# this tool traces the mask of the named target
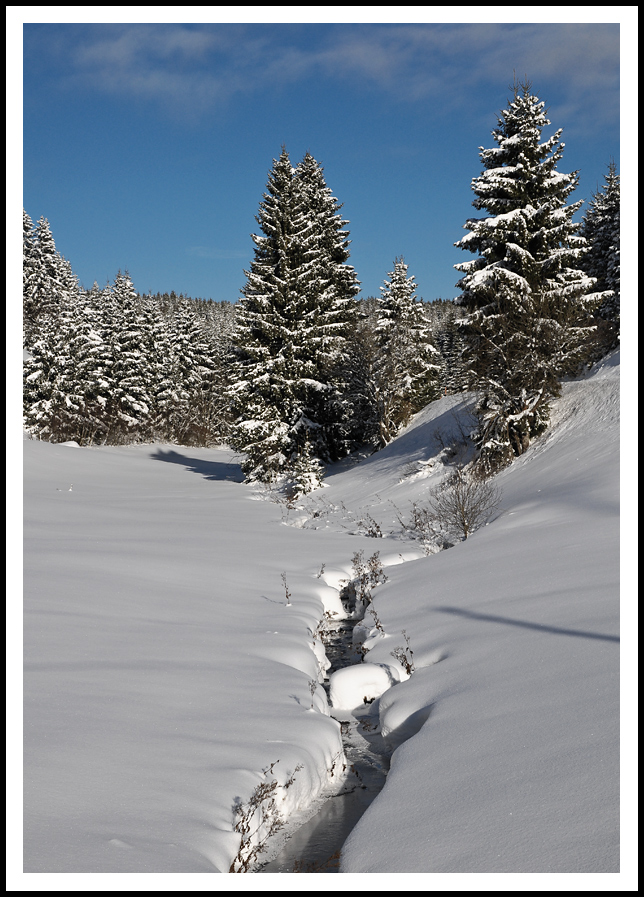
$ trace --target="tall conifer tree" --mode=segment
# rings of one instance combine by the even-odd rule
[[[546,429],[551,398],[559,394],[561,376],[576,372],[587,356],[592,326],[589,314],[597,300],[591,294],[594,282],[579,269],[586,244],[571,219],[582,203],[566,204],[578,181],[577,171],[567,175],[556,170],[564,149],[560,130],[542,142],[541,131],[550,124],[542,102],[533,94],[529,82],[515,83],[512,98],[498,118],[498,126],[492,133],[496,147],[479,151],[485,170],[472,181],[475,208],[489,212],[488,217],[466,221],[470,233],[454,245],[479,255],[475,260],[454,266],[465,275],[457,284],[464,291],[460,299],[468,311],[466,333],[481,396],[477,409],[479,420],[479,445],[485,466],[492,468],[508,463],[527,448],[531,438]]]
[[[51,327],[59,314],[67,297],[76,296],[78,292],[78,282],[69,264],[57,251],[48,220],[41,216],[35,227],[31,226],[31,220],[23,209],[23,302],[24,344],[28,349],[43,327]]]
[[[167,322],[167,351],[162,354],[164,368],[161,393],[157,397],[158,415],[167,438],[184,445],[205,445],[214,443],[226,433],[228,424],[228,398],[226,394],[229,361],[228,348],[216,329],[196,310],[193,302],[185,299],[176,306]]]
[[[113,418],[112,431],[116,440],[125,442],[143,441],[151,436],[153,425],[153,409],[155,389],[155,373],[150,363],[149,348],[151,341],[151,322],[142,305],[128,272],[119,271],[107,299],[111,307],[111,314],[105,322],[109,328],[109,339],[113,357],[112,373],[114,384],[112,396]]]
[[[232,400],[236,420],[231,439],[233,446],[247,455],[242,465],[248,480],[270,481],[290,472],[302,454],[310,458],[316,471],[320,470],[316,459],[329,460],[340,455],[342,441],[337,432],[341,424],[333,406],[339,400],[333,374],[342,346],[346,324],[346,307],[352,296],[352,269],[343,268],[347,255],[342,245],[342,222],[337,215],[337,206],[325,186],[318,164],[308,156],[296,173],[284,147],[279,159],[274,161],[257,219],[262,234],[253,236],[255,251],[239,305],[235,341],[237,349]]]
[[[580,233],[586,240],[588,245],[587,252],[582,258],[581,265],[588,274],[597,279],[597,289],[601,291],[601,304],[596,315],[608,324],[607,349],[617,345],[619,338],[620,308],[620,181],[614,161],[610,161],[608,174],[604,176],[605,183],[593,196],[591,202],[582,222]]]
[[[310,246],[316,260],[315,281],[311,284],[312,310],[311,320],[312,330],[318,331],[314,337],[317,378],[326,387],[312,395],[313,403],[307,416],[320,424],[316,437],[306,449],[325,460],[334,460],[346,454],[352,445],[351,433],[354,410],[348,394],[344,373],[347,354],[347,338],[358,320],[355,297],[361,288],[354,268],[348,264],[350,239],[346,226],[349,222],[340,215],[341,206],[326,183],[322,167],[308,151],[294,172],[294,187],[312,227]]]
[[[438,396],[439,353],[432,344],[428,323],[421,304],[415,297],[415,277],[407,275],[408,266],[402,257],[395,260],[393,269],[384,282],[378,302],[379,317],[376,332],[380,349],[374,372],[377,385],[381,447],[387,444],[412,415]]]
[[[30,356],[23,366],[24,390],[23,394],[25,426],[40,438],[55,442],[72,440],[85,444],[109,441],[110,435],[109,421],[113,390],[111,349],[105,338],[101,304],[96,302],[96,294],[88,293],[81,296],[64,299],[56,319],[56,326],[43,327],[30,349]]]

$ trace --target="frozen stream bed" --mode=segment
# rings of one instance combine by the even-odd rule
[[[304,872],[335,873],[340,871],[340,853],[342,846],[356,824],[384,786],[389,766],[390,752],[379,732],[377,698],[360,712],[340,711],[337,715],[341,723],[347,778],[339,793],[327,799],[312,818],[295,830],[276,857],[255,871],[262,873],[281,873]],[[327,672],[330,677],[338,670],[361,662],[363,656],[354,646],[352,638],[355,621],[348,620],[328,631],[325,640],[326,652],[331,665]],[[334,709],[330,707],[329,713],[334,717]],[[329,693],[328,679],[324,686]]]
[[[347,786],[348,790],[330,798],[325,802],[315,816],[295,831],[276,858],[255,871],[262,873],[281,873],[304,872],[336,873],[340,871],[340,853],[342,846],[361,817],[380,792],[385,783],[388,766],[388,754],[377,754],[379,745],[373,743],[376,739],[363,738],[359,733],[360,723],[356,721],[351,726],[352,732],[347,731],[344,740],[346,757],[358,774],[349,776]]]

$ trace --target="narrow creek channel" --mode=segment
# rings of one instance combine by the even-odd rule
[[[255,871],[262,873],[315,872],[326,873],[339,873],[339,857],[342,846],[361,817],[385,784],[390,761],[390,753],[379,733],[377,706],[377,700],[370,706],[365,708],[365,715],[357,715],[346,712],[337,714],[343,718],[340,723],[349,776],[342,791],[325,802],[314,816],[293,834],[275,858]],[[326,653],[331,665],[327,673],[329,677],[337,670],[360,663],[362,656],[352,643],[353,631],[358,619],[346,619],[328,631],[325,637]],[[324,687],[329,696],[329,679]]]

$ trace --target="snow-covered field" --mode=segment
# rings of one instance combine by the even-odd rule
[[[82,448],[25,440],[24,873],[226,873],[240,848],[233,807],[245,807],[259,785],[274,782],[277,811],[302,817],[341,782],[341,741],[320,684],[325,662],[316,628],[325,611],[341,612],[337,587],[351,572],[353,554],[380,552],[389,580],[374,591],[374,604],[387,636],[373,630],[366,663],[403,680],[384,693],[379,704],[381,730],[395,751],[386,787],[357,826],[343,850],[343,873],[452,873],[443,889],[467,889],[458,873],[566,873],[534,888],[512,878],[514,889],[574,889],[572,873],[605,873],[585,889],[619,889],[618,835],[619,642],[619,362],[615,354],[591,376],[565,385],[550,431],[497,480],[503,491],[502,510],[489,525],[448,551],[425,557],[418,543],[402,540],[396,514],[424,495],[446,468],[441,445],[467,413],[461,397],[446,397],[424,410],[388,448],[353,467],[337,468],[299,510],[287,510],[256,487],[245,486],[231,451],[162,446]],[[170,878],[120,876],[108,889],[200,890],[259,887],[260,880],[191,876],[189,889]],[[403,629],[413,650],[416,671],[407,678],[391,652],[404,644]],[[366,679],[337,690],[349,706]],[[382,528],[383,539],[362,535],[372,518]],[[311,888],[337,888],[328,880]]]

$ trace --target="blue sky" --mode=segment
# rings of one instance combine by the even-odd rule
[[[141,23],[141,8],[131,8],[141,24],[44,22],[24,24],[24,130],[23,205],[33,220],[48,217],[56,243],[86,287],[111,281],[119,269],[128,269],[139,292],[171,291],[218,300],[237,300],[252,253],[251,233],[271,164],[284,143],[294,164],[309,150],[324,167],[326,180],[350,222],[351,256],[365,295],[375,295],[397,256],[404,256],[425,300],[457,296],[455,263],[471,257],[452,245],[463,236],[465,219],[483,215],[472,208],[471,179],[482,171],[477,147],[493,145],[491,131],[508,97],[514,71],[531,79],[535,93],[545,102],[553,125],[543,136],[563,126],[566,147],[559,171],[580,170],[580,186],[573,199],[591,199],[613,157],[620,168],[619,111],[620,12],[635,8],[600,8],[597,22],[564,22],[467,22],[470,8],[442,7],[448,18],[464,20],[464,24],[390,22],[235,24]],[[432,7],[407,7],[413,18]],[[161,7],[186,15],[191,8]]]

